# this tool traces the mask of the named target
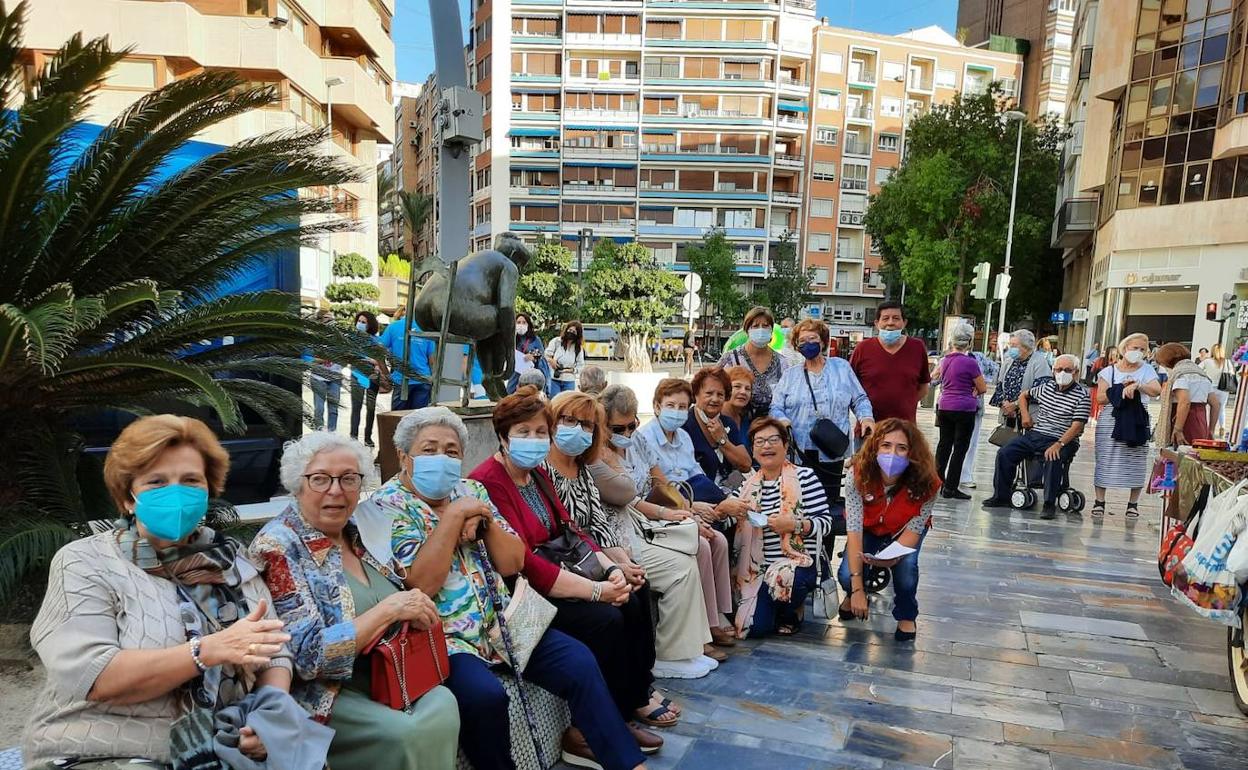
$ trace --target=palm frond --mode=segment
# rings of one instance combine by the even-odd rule
[[[27,505],[19,508],[0,509],[0,588],[0,603],[8,598],[23,576],[34,569],[46,567],[59,549],[68,543],[86,534],[83,530],[71,527],[63,522],[43,516]]]
[[[64,358],[75,348],[77,321],[71,287],[63,284],[54,287],[35,300],[32,307],[25,309],[13,304],[0,304],[0,370],[17,364],[15,355],[20,347],[23,355],[20,363],[34,368],[46,375],[53,373]]]
[[[13,101],[21,83],[21,51],[20,40],[26,17],[26,6],[24,2],[18,4],[11,12],[7,11],[6,4],[0,0],[0,115],[6,112]],[[8,119],[0,118],[0,123]]]

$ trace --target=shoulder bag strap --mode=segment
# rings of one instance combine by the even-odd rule
[[[549,534],[553,537],[564,535],[570,521],[566,522],[560,518],[558,505],[555,503],[558,498],[551,481],[536,468],[531,471],[537,489],[547,507],[551,517],[552,527]]]
[[[812,399],[812,406],[818,416],[819,409],[817,400],[810,378],[808,370],[803,365],[803,372],[808,389]]]

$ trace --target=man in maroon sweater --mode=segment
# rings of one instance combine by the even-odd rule
[[[905,335],[906,320],[901,303],[889,300],[881,303],[876,311],[877,336],[863,341],[855,349],[850,359],[850,363],[871,403],[876,421],[891,417],[915,421],[918,403],[928,391],[931,377],[925,344],[919,340]]]

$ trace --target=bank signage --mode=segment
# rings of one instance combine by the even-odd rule
[[[1109,288],[1139,288],[1166,287],[1178,285],[1197,285],[1201,283],[1200,268],[1165,268],[1153,270],[1113,270],[1109,271],[1107,283]]]

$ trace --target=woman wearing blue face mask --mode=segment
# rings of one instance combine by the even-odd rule
[[[748,341],[743,345],[724,354],[716,365],[723,369],[735,366],[746,366],[755,377],[750,404],[742,428],[748,431],[748,424],[755,418],[767,415],[772,397],[772,390],[779,382],[784,371],[790,364],[780,353],[772,348],[775,321],[774,316],[769,309],[760,306],[753,308],[745,314],[742,327],[748,335]]]
[[[471,479],[481,482],[498,510],[527,547],[521,572],[533,588],[551,600],[558,610],[551,627],[583,642],[595,656],[619,715],[626,720],[636,746],[646,753],[657,751],[664,741],[657,735],[631,722],[649,714],[651,670],[655,659],[653,633],[649,607],[636,600],[635,589],[623,569],[614,563],[588,534],[576,528],[547,471],[541,467],[550,452],[553,420],[535,387],[526,386],[497,403],[491,420],[501,448],[469,474]],[[551,540],[572,544],[579,538],[592,552],[592,558],[574,571],[552,560]]]
[[[1031,387],[1046,378],[1051,378],[1052,372],[1048,359],[1042,355],[1036,355],[1037,342],[1033,333],[1028,330],[1017,330],[1009,336],[1009,345],[1005,351],[997,385],[989,404],[1000,407],[1004,423],[1014,427],[1018,413],[1017,401],[1020,394],[1029,391]]]
[[[407,414],[395,429],[394,439],[400,459],[401,473],[378,490],[355,514],[363,535],[376,523],[398,563],[406,569],[403,580],[408,589],[419,589],[433,599],[446,634],[451,670],[445,686],[454,693],[460,716],[459,744],[465,756],[477,770],[508,770],[514,767],[507,696],[499,677],[508,673],[502,651],[490,641],[489,631],[497,621],[489,593],[491,581],[504,602],[509,597],[502,578],[516,575],[523,569],[527,548],[490,501],[484,485],[462,478],[462,456],[469,437],[461,419],[445,407],[429,407]],[[604,766],[634,768],[639,755],[634,741],[614,709],[596,661],[584,644],[557,630],[548,629],[537,644],[524,671],[524,679],[568,701],[576,727],[567,741],[590,746],[593,756],[612,757]],[[523,745],[527,735],[514,736]],[[483,544],[488,560],[479,550]]]
[[[382,383],[389,383],[389,369],[384,358],[367,358],[375,370],[371,376],[355,366],[351,367],[352,379],[350,385],[351,412],[350,425],[350,436],[358,441],[362,412],[366,411],[363,422],[364,426],[364,442],[367,447],[375,447],[372,438],[377,396]],[[360,333],[369,335],[374,343],[379,343],[379,323],[377,318],[372,312],[362,311],[355,318],[355,329]]]
[[[47,590],[30,638],[46,669],[46,681],[31,712],[23,740],[24,762],[32,767],[71,757],[90,764],[92,759],[136,758],[128,767],[164,767],[197,751],[215,754],[211,741],[213,716],[260,688],[273,688],[288,702],[292,665],[282,622],[273,614],[270,593],[239,542],[203,524],[211,495],[222,494],[230,458],[209,428],[198,420],[173,414],[140,418],[126,427],[113,444],[104,465],[104,482],[121,515],[114,530],[79,539],[61,549],[51,563]],[[263,763],[269,748],[251,726],[242,727],[238,750],[244,757]],[[329,736],[302,734],[308,741],[316,768],[323,764]],[[306,722],[297,704],[287,703],[298,722]]]

